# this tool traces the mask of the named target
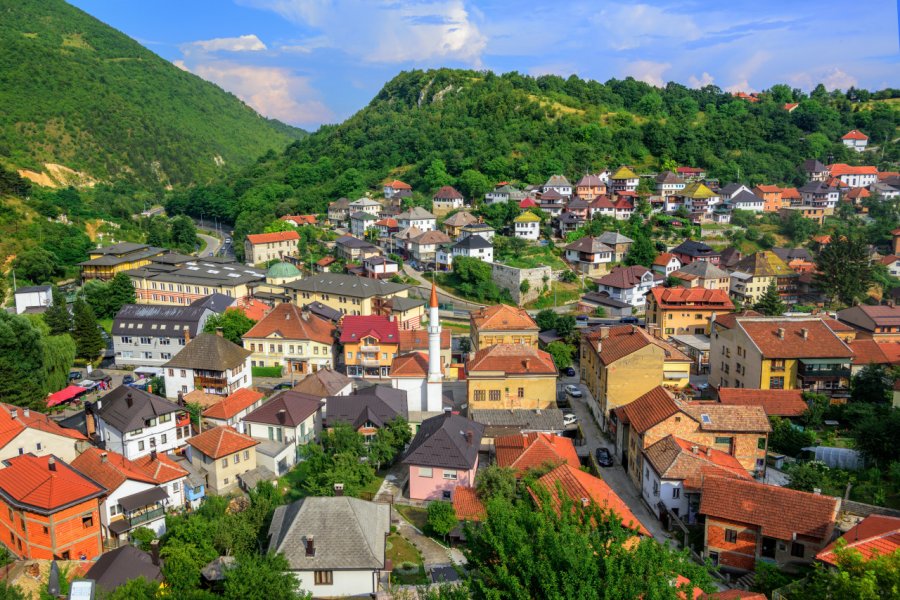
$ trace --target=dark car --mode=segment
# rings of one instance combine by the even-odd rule
[[[603,467],[609,467],[613,466],[613,459],[611,454],[609,450],[605,448],[601,447],[595,451],[595,456],[598,464]]]
[[[631,316],[621,317],[620,322],[624,324],[637,324],[639,323],[639,319],[637,317]]]
[[[561,371],[565,376],[572,377],[576,375],[576,372],[574,368],[570,366],[563,369]]]
[[[123,378],[123,384],[125,385],[132,384],[134,381],[134,377],[131,375],[125,375]]]
[[[292,389],[293,388],[293,384],[289,382],[283,382],[276,384],[273,388],[273,390],[277,391],[281,390]]]
[[[74,372],[70,372],[68,377],[70,381],[77,380],[79,380],[83,378],[82,373],[81,371],[72,371]]]
[[[589,316],[586,314],[581,314],[576,316],[576,320],[581,321],[587,321],[589,320]]]

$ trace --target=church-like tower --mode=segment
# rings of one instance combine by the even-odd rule
[[[442,382],[441,353],[441,329],[436,288],[433,283],[429,305],[429,317],[428,332],[429,340],[427,389],[426,394],[426,406],[424,407],[427,412],[440,412],[442,408]]]

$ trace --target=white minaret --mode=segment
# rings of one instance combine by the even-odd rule
[[[429,318],[428,331],[429,339],[428,374],[426,386],[426,405],[423,409],[428,412],[440,412],[442,408],[442,380],[441,357],[441,329],[436,288],[433,283],[429,307]]]

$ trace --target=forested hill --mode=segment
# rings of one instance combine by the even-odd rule
[[[454,184],[468,197],[476,197],[501,180],[541,184],[553,173],[562,173],[575,180],[585,172],[628,163],[644,173],[659,170],[666,162],[706,167],[712,176],[731,181],[800,184],[799,162],[808,157],[850,162],[875,160],[887,164],[898,159],[896,145],[860,156],[841,146],[840,137],[850,129],[861,128],[877,146],[895,137],[900,113],[889,99],[900,94],[896,89],[872,94],[863,90],[831,94],[820,87],[808,97],[786,86],[776,86],[757,103],[749,103],[711,86],[697,91],[674,83],[661,90],[631,79],[604,83],[551,76],[535,78],[519,75],[442,69],[404,72],[385,85],[369,105],[340,125],[328,126],[291,145],[282,155],[270,154],[232,180],[228,189],[198,190],[173,197],[172,210],[196,210],[235,220],[239,236],[286,212],[321,212],[328,203],[342,196],[355,197],[394,176],[427,193],[446,183]],[[801,105],[789,114],[782,105],[793,100]]]
[[[132,179],[143,183],[194,183],[221,175],[223,165],[245,166],[272,148],[281,151],[289,142],[303,135],[302,131],[262,117],[230,93],[174,66],[123,34],[61,0],[0,0],[0,164],[42,172],[46,163],[60,164],[100,180]]]

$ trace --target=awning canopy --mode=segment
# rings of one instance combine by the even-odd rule
[[[842,358],[820,359],[806,359],[804,358],[799,360],[801,363],[807,365],[828,365],[849,364],[852,359],[850,358]]]
[[[154,487],[122,498],[118,501],[123,510],[127,513],[143,507],[149,506],[161,501],[169,499],[166,491],[160,487]]]
[[[88,391],[86,388],[75,385],[70,385],[65,388],[49,395],[47,399],[47,406],[52,407],[69,401],[83,394]]]
[[[110,531],[117,536],[120,535],[131,528],[129,520],[123,518],[110,522],[109,527]]]

